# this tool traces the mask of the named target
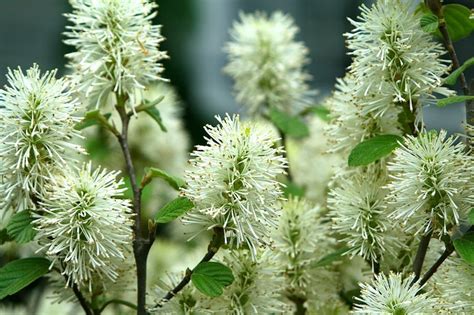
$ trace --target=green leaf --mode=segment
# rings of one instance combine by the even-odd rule
[[[185,213],[194,207],[194,205],[192,201],[185,197],[178,197],[167,204],[162,208],[158,212],[154,220],[158,223],[167,223],[172,221]]]
[[[302,115],[305,115],[311,113],[315,115],[324,121],[329,122],[331,118],[329,109],[322,105],[316,105],[318,106],[314,106],[306,108],[302,113]]]
[[[105,119],[107,120],[111,115],[110,113],[102,115],[98,109],[96,110],[90,111],[86,113],[82,121],[78,123],[75,125],[75,129],[80,130],[87,128],[94,125],[101,124],[101,120]]]
[[[460,4],[447,4],[442,7],[443,13],[444,18],[446,22],[448,32],[452,41],[457,41],[466,37],[470,35],[473,30],[474,32],[474,20],[469,18],[471,13],[470,9]]]
[[[284,195],[287,199],[289,196],[302,197],[303,197],[305,193],[305,189],[292,182],[288,182],[287,184],[286,182],[286,187],[283,189]]]
[[[216,262],[202,262],[192,271],[191,279],[195,287],[202,293],[206,295],[211,297],[215,297],[220,296],[223,292],[224,287],[228,286],[234,281],[234,277],[232,273],[231,269],[220,263]]]
[[[459,76],[468,68],[474,65],[474,57],[473,57],[469,59],[462,65],[457,69],[451,73],[448,77],[445,78],[444,83],[448,85],[455,85]]]
[[[437,16],[431,13],[427,13],[422,16],[420,20],[420,25],[423,30],[424,31],[428,33],[433,33],[437,30],[439,25],[439,21]]]
[[[469,100],[473,100],[474,98],[474,96],[466,96],[460,95],[462,96],[454,96],[448,97],[441,99],[437,100],[437,104],[435,104],[439,107],[444,107],[451,104],[457,103],[461,103]]]
[[[19,291],[49,271],[50,262],[46,259],[37,257],[27,258],[13,261],[0,268],[0,300]]]
[[[164,124],[163,123],[161,115],[159,111],[156,107],[149,107],[143,110],[152,118],[157,122],[163,132],[167,132],[167,130]]]
[[[6,229],[1,229],[0,232],[0,245],[4,244],[4,243],[12,241],[11,237],[8,234]]]
[[[318,261],[314,264],[313,265],[314,268],[321,267],[331,264],[332,262],[340,260],[344,254],[348,252],[351,249],[349,248],[344,247],[336,251],[325,256]]]
[[[7,224],[6,228],[8,235],[18,243],[26,243],[32,240],[35,236],[36,232],[33,228],[32,223],[33,219],[29,210],[23,210],[25,211],[18,212],[11,218],[9,223]]]
[[[474,265],[474,232],[469,232],[465,234],[460,238],[456,239],[453,242],[455,248],[458,254],[467,262],[472,265]]]
[[[471,225],[474,225],[474,208],[471,208],[471,210],[468,217],[468,220]]]
[[[270,118],[277,128],[286,135],[290,136],[290,137],[298,139],[306,137],[309,135],[309,129],[305,123],[298,117],[289,115],[274,108],[270,109]]]
[[[146,176],[150,178],[160,178],[164,180],[172,187],[176,190],[178,190],[183,187],[184,187],[186,183],[185,182],[184,180],[178,177],[169,174],[163,170],[158,168],[153,168],[153,167],[148,169],[146,173],[147,174]]]
[[[367,140],[360,143],[352,150],[349,156],[348,163],[349,166],[362,166],[367,165],[384,157],[390,154],[393,150],[399,146],[399,142],[403,142],[403,138],[399,136],[387,134],[388,135],[379,135]]]

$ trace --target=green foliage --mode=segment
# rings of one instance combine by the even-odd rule
[[[386,134],[388,135],[379,135],[372,138],[364,141],[358,144],[351,152],[348,159],[348,166],[363,166],[367,165],[384,157],[390,154],[394,149],[398,147],[403,140],[401,136]]]
[[[472,225],[474,225],[474,208],[472,208],[469,214],[468,219],[469,223]]]
[[[433,33],[437,31],[439,25],[439,21],[437,16],[431,13],[426,13],[421,17],[420,21],[420,25],[423,30],[428,33]]]
[[[37,257],[27,258],[13,261],[0,268],[0,299],[3,299],[8,296],[14,294],[24,288],[37,279],[49,271],[50,262],[46,259]]]
[[[152,167],[153,168],[148,168],[146,171],[145,181],[151,180],[153,178],[160,178],[167,182],[174,189],[179,191],[186,184],[184,180],[175,176],[169,174],[165,171],[161,169]]]
[[[193,271],[191,276],[192,282],[197,289],[202,293],[208,296],[212,297],[216,297],[222,295],[224,287],[228,286],[234,281],[234,277],[231,270],[226,266],[220,263],[216,262],[201,262]]]
[[[450,37],[453,41],[457,41],[464,38],[469,36],[474,30],[474,20],[469,18],[471,13],[470,9],[460,4],[448,4],[443,6],[442,10],[444,18],[446,22],[448,32]]]
[[[86,113],[82,121],[76,124],[75,129],[80,130],[87,128],[94,125],[101,125],[104,120],[107,121],[107,119],[112,115],[109,113],[103,115],[99,112],[101,111],[97,109],[98,110],[89,111]]]
[[[436,105],[439,107],[444,107],[451,104],[464,102],[469,100],[473,100],[474,98],[474,96],[464,96],[460,95],[462,96],[454,96],[448,97],[441,99],[437,100],[437,101]]]
[[[29,210],[25,210],[15,214],[10,220],[6,227],[6,230],[9,236],[13,239],[18,243],[26,243],[32,240],[35,236],[36,232],[33,228],[32,221],[33,219]]]
[[[322,105],[319,105],[315,106],[309,107],[303,111],[303,115],[305,115],[311,113],[315,115],[324,121],[329,122],[331,118],[329,109]]]
[[[458,78],[465,70],[474,65],[474,57],[473,57],[469,59],[462,65],[457,69],[450,74],[446,79],[445,77],[444,83],[451,86],[456,84]]]
[[[270,119],[278,129],[286,135],[296,139],[306,138],[309,134],[309,130],[306,124],[299,117],[295,116],[291,116],[274,108],[272,108],[270,112]]]
[[[167,132],[167,129],[164,124],[160,113],[158,109],[155,107],[147,107],[149,108],[145,108],[144,111],[145,112],[152,118],[157,122],[160,128],[163,132]]]
[[[465,234],[460,238],[456,239],[453,242],[455,248],[457,252],[461,257],[463,259],[467,262],[472,265],[474,265],[474,232],[469,232]]]
[[[8,234],[7,230],[5,229],[1,229],[0,232],[0,245],[4,244],[4,243],[12,241],[11,237]]]
[[[305,188],[301,187],[296,184],[292,182],[288,182],[283,190],[284,194],[285,197],[288,198],[291,196],[299,197],[303,197],[305,193]]]
[[[340,249],[339,249],[323,257],[314,264],[311,266],[315,268],[327,266],[328,265],[335,261],[342,259],[343,255],[348,252],[350,248],[345,247]]]
[[[194,205],[192,201],[185,197],[179,197],[167,203],[163,208],[161,208],[158,212],[155,218],[155,223],[166,223],[170,222],[184,214],[188,211],[194,207]]]

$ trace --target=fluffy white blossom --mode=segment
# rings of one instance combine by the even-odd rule
[[[448,63],[439,59],[445,52],[441,45],[433,40],[431,35],[422,30],[419,22],[422,13],[411,10],[407,4],[399,0],[379,0],[370,8],[364,5],[361,6],[361,15],[357,21],[350,20],[355,28],[351,33],[346,34],[348,46],[354,59],[353,63],[350,68],[357,81],[361,83],[359,90],[360,95],[374,95],[373,99],[364,103],[364,110],[379,115],[384,114],[391,103],[409,105],[410,111],[417,113],[416,108],[420,99],[430,98],[434,92],[449,95],[450,91],[442,87],[442,76],[448,72]]]
[[[77,153],[83,152],[82,148],[72,143],[73,139],[78,137],[78,132],[73,128],[80,118],[74,116],[79,106],[76,100],[72,98],[68,82],[63,79],[56,79],[56,70],[41,74],[40,69],[36,64],[24,73],[20,68],[16,70],[9,70],[7,75],[8,83],[0,93],[0,185],[3,196],[0,202],[2,210],[19,210],[35,207],[31,198],[41,193],[43,185],[54,172],[75,160]]]
[[[267,113],[270,106],[274,106],[280,110],[289,113],[296,113],[308,104],[311,94],[307,81],[311,78],[302,68],[307,62],[308,51],[303,43],[294,41],[298,30],[291,17],[280,12],[276,12],[268,17],[265,13],[247,14],[240,14],[240,22],[235,22],[231,34],[232,41],[227,44],[225,49],[229,56],[229,63],[223,70],[235,80],[235,90],[237,94],[237,101],[243,105],[251,115]]]
[[[99,168],[92,170],[91,163],[87,163],[80,169],[67,171],[63,174],[53,177],[45,186],[45,191],[41,197],[41,209],[35,215],[34,224],[38,232],[41,248],[51,260],[54,265],[67,277],[69,286],[74,283],[91,291],[93,279],[115,280],[117,276],[117,271],[125,259],[125,252],[132,239],[132,225],[130,205],[129,200],[121,199],[125,188],[121,188],[122,180],[116,181],[117,172],[110,172]]]
[[[388,191],[382,187],[385,183],[384,176],[373,171],[361,172],[340,178],[339,186],[330,191],[328,201],[328,206],[333,222],[333,228],[344,237],[340,240],[349,244],[351,254],[361,256],[371,263],[380,263],[380,260],[386,252],[396,252],[402,245],[399,233],[400,229],[392,220],[388,218],[389,211],[385,198]]]
[[[375,275],[374,281],[370,284],[367,283],[361,284],[361,296],[356,298],[357,301],[354,310],[353,314],[392,314],[396,315],[407,314],[432,314],[434,309],[437,305],[438,300],[427,293],[420,293],[421,287],[416,284],[412,285],[413,276],[403,278],[401,274],[391,273],[387,276],[383,274]]]
[[[73,12],[65,15],[72,24],[67,27],[65,43],[73,46],[78,50],[67,55],[70,61],[69,66],[74,72],[73,77],[78,83],[78,88],[89,101],[91,105],[97,107],[107,100],[112,92],[121,97],[128,97],[130,106],[134,106],[138,97],[146,85],[161,78],[162,66],[159,61],[167,56],[159,50],[159,45],[163,38],[160,33],[160,26],[152,24],[152,20],[156,15],[155,4],[147,0],[71,0]]]
[[[282,196],[281,185],[277,180],[277,176],[285,174],[286,160],[282,157],[283,149],[276,146],[277,139],[273,138],[264,126],[257,123],[247,122],[241,122],[238,115],[231,117],[217,118],[219,125],[215,127],[208,125],[204,128],[208,134],[207,145],[199,145],[192,154],[191,167],[186,173],[185,178],[188,187],[183,190],[184,194],[194,202],[195,208],[184,218],[184,222],[197,224],[205,229],[220,227],[224,229],[226,243],[238,246],[246,244],[254,254],[257,246],[267,244],[271,229],[277,226],[280,210],[278,202]]]
[[[458,225],[467,214],[474,202],[474,185],[472,180],[474,172],[473,160],[462,143],[456,143],[457,138],[452,136],[447,138],[446,131],[440,131],[438,135],[436,132],[423,132],[417,137],[407,136],[403,145],[395,150],[393,162],[387,164],[392,180],[388,187],[390,191],[389,201],[393,206],[392,218],[399,219],[405,223],[407,231],[425,232],[432,229],[440,233],[440,237],[448,232],[453,225]]]

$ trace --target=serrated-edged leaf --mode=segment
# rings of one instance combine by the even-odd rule
[[[471,208],[468,218],[469,223],[472,225],[474,225],[474,208]]]
[[[36,233],[33,227],[32,223],[33,219],[29,210],[24,210],[13,215],[6,227],[8,235],[18,243],[26,243],[30,241],[35,237]]]
[[[467,262],[472,265],[474,265],[474,232],[469,232],[465,234],[460,238],[456,239],[453,242],[455,248],[457,252],[461,257],[463,259]]]
[[[34,257],[32,258],[26,258],[13,261],[0,268],[0,300],[19,291],[49,271],[50,262],[46,259],[38,257]]]
[[[161,169],[152,167],[153,168],[149,168],[147,172],[147,176],[149,176],[153,178],[160,178],[164,180],[173,188],[177,190],[181,189],[180,188],[185,186],[185,181],[182,179],[178,177],[172,175]]]
[[[220,263],[216,262],[202,262],[192,271],[191,279],[195,287],[201,292],[206,295],[213,297],[220,296],[223,292],[224,287],[228,286],[234,281],[234,277],[231,270],[226,266]]]
[[[459,76],[467,69],[472,66],[474,65],[474,57],[472,57],[469,59],[462,65],[457,69],[451,73],[448,77],[445,78],[444,83],[448,85],[455,85]]]
[[[194,205],[192,201],[185,197],[178,197],[167,204],[162,208],[158,212],[154,220],[158,223],[166,223],[170,222],[184,214],[188,211],[194,207]]]
[[[340,260],[344,254],[348,252],[351,249],[349,248],[344,247],[344,248],[339,249],[334,252],[327,255],[323,257],[315,263],[313,265],[314,268],[326,266],[330,264],[335,261]]]
[[[167,129],[164,124],[160,113],[158,109],[155,107],[149,107],[143,110],[152,118],[157,122],[160,128],[163,132],[167,132]]]
[[[270,118],[277,128],[286,135],[290,136],[290,137],[298,139],[306,137],[309,135],[309,129],[307,125],[299,117],[295,116],[291,116],[274,108],[270,109]]]
[[[96,110],[88,111],[80,122],[75,125],[75,129],[80,130],[81,130],[94,125],[100,124],[102,118],[108,119],[111,115],[110,113],[105,114],[101,114],[100,110]]]
[[[470,19],[470,15],[471,13],[470,9],[463,5],[459,4],[448,4],[442,6],[443,14],[444,18],[446,22],[448,32],[450,37],[453,41],[457,41],[466,37],[470,35],[474,30],[474,20]]]
[[[404,140],[401,136],[386,134],[388,135],[379,135],[364,141],[358,144],[351,152],[348,159],[348,166],[362,166],[367,165],[380,159],[388,155],[396,148],[401,144],[398,144]]]
[[[439,25],[439,21],[437,16],[431,13],[425,13],[420,19],[420,25],[423,30],[428,33],[433,33],[437,30]]]
[[[454,96],[448,97],[441,99],[437,100],[437,104],[435,104],[439,107],[444,107],[451,104],[460,103],[474,99],[474,96],[469,96],[471,95],[465,96],[462,95],[458,96]]]

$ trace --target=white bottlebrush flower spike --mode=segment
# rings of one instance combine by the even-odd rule
[[[205,146],[201,145],[192,153],[191,168],[186,172],[185,179],[187,183],[187,188],[183,190],[184,194],[194,202],[196,208],[184,218],[184,223],[197,223],[207,230],[216,227],[223,227],[225,235],[225,241],[238,247],[246,243],[254,254],[257,246],[267,244],[271,229],[277,226],[280,209],[279,201],[282,195],[281,186],[276,177],[285,173],[286,162],[282,154],[284,149],[275,146],[278,139],[274,139],[266,126],[257,123],[241,122],[238,115],[232,117],[227,116],[223,119],[218,116],[219,125],[215,127],[207,125],[205,129],[209,137]]]
[[[392,180],[388,187],[390,189],[389,200],[393,207],[392,218],[403,220],[407,231],[426,232],[431,228],[440,233],[440,237],[448,232],[453,225],[458,225],[467,214],[474,202],[474,186],[473,182],[474,166],[472,157],[466,151],[465,145],[460,142],[456,143],[457,137],[447,137],[445,130],[438,132],[423,132],[417,137],[407,136],[403,145],[395,150],[393,162],[387,164]]]
[[[158,62],[166,57],[166,53],[159,50],[159,45],[163,38],[160,33],[160,26],[151,24],[153,19],[156,15],[155,4],[147,0],[71,0],[73,12],[65,15],[72,24],[67,29],[65,43],[74,47],[78,50],[67,55],[70,60],[69,67],[74,70],[73,78],[77,81],[79,90],[89,101],[90,105],[97,107],[108,99],[109,95],[113,92],[122,97],[128,97],[130,106],[134,106],[142,91],[149,83],[161,79],[162,65]]]
[[[333,228],[344,237],[340,240],[345,242],[349,245],[352,256],[359,255],[368,261],[373,264],[379,262],[385,253],[395,253],[402,247],[400,230],[392,220],[388,218],[389,211],[385,199],[388,190],[381,187],[385,184],[384,176],[371,171],[352,174],[339,179],[339,186],[330,191],[328,201],[328,207],[331,211],[330,214],[333,220]]]
[[[350,68],[357,81],[362,83],[359,89],[361,95],[377,95],[370,102],[366,102],[365,107],[366,112],[373,112],[377,115],[384,114],[390,103],[407,104],[414,113],[420,98],[428,98],[434,92],[449,95],[450,91],[442,87],[442,76],[448,72],[448,62],[441,61],[439,57],[445,53],[441,45],[433,40],[432,35],[422,30],[420,24],[421,12],[417,13],[410,9],[407,4],[399,0],[379,0],[370,8],[364,5],[360,6],[362,13],[357,21],[350,20],[355,28],[351,33],[346,34],[349,49],[354,57],[354,61]]]
[[[432,297],[427,293],[420,293],[421,287],[416,284],[412,285],[413,276],[403,278],[401,274],[390,273],[388,276],[381,274],[375,275],[375,280],[370,284],[361,284],[361,296],[356,298],[357,301],[353,313],[356,314],[391,314],[395,315],[414,314],[430,314],[434,313],[433,309],[436,307],[438,302],[436,298]]]
[[[125,261],[125,251],[132,239],[132,225],[130,205],[129,200],[121,199],[124,191],[122,180],[116,181],[117,172],[111,172],[98,168],[93,171],[90,162],[77,171],[70,170],[60,175],[53,177],[45,186],[45,191],[41,197],[41,211],[37,212],[34,222],[42,248],[46,254],[68,279],[69,286],[74,283],[91,291],[93,278],[116,280],[118,267]]]
[[[315,93],[310,91],[307,82],[311,77],[302,69],[307,62],[308,51],[302,42],[295,42],[295,36],[298,30],[291,17],[280,12],[275,12],[269,17],[263,13],[249,14],[240,14],[241,22],[235,22],[231,31],[232,41],[227,44],[225,49],[229,57],[229,63],[223,70],[235,80],[235,90],[237,94],[237,101],[243,105],[251,115],[266,113],[271,105],[282,111],[294,114],[309,104],[310,96]]]
[[[35,65],[24,73],[21,69],[15,70],[9,70],[7,77],[8,83],[0,93],[0,178],[2,194],[1,208],[17,210],[34,207],[31,197],[40,193],[51,174],[76,159],[73,155],[84,150],[73,143],[73,139],[80,135],[73,127],[81,118],[73,116],[80,105],[71,96],[69,83],[63,79],[55,79],[56,71],[52,71],[41,74],[39,67]]]

